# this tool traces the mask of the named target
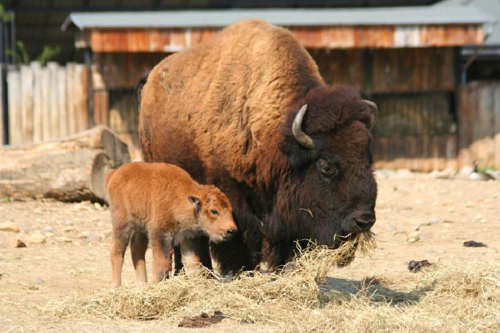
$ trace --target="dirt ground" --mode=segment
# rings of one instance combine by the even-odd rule
[[[45,308],[54,302],[68,299],[75,294],[88,294],[100,289],[110,288],[111,282],[108,252],[110,229],[110,221],[108,208],[88,203],[68,204],[52,201],[29,201],[25,202],[5,202],[0,204],[0,222],[13,221],[20,229],[19,233],[0,231],[0,332],[47,331],[88,331],[99,332],[122,331],[146,332],[153,331],[187,331],[162,321],[91,320],[72,320],[56,318]],[[333,269],[330,275],[341,284],[349,280],[359,281],[368,276],[388,277],[396,275],[409,274],[407,267],[410,260],[428,260],[432,263],[445,262],[460,266],[475,260],[500,260],[500,208],[500,183],[437,179],[431,176],[406,172],[379,172],[377,176],[379,187],[379,196],[376,209],[377,222],[373,230],[376,234],[378,247],[371,257],[358,258],[347,268]],[[134,275],[128,252],[124,270],[124,284],[134,285]],[[46,241],[42,244],[32,244],[26,239],[35,232],[45,235]],[[200,331],[234,331],[235,327],[230,324],[220,324]],[[484,242],[489,247],[465,248],[463,243],[470,240]],[[13,248],[9,242],[16,237],[26,240],[26,248]],[[254,325],[241,325],[237,331],[253,331],[269,327],[258,327]],[[419,240],[413,243],[408,242],[408,235],[416,231]]]

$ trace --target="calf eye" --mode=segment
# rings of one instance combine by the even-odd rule
[[[336,176],[338,172],[338,170],[334,164],[329,163],[325,160],[321,159],[319,159],[317,163],[317,167],[322,176],[326,177],[327,178],[332,178]]]
[[[213,209],[211,209],[210,212],[212,215],[217,216],[219,215],[219,212],[217,210]]]

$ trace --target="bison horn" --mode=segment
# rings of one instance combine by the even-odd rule
[[[315,145],[313,139],[303,132],[302,127],[302,123],[304,115],[307,109],[307,104],[303,105],[296,115],[292,126],[292,132],[295,138],[298,142],[300,144],[304,147],[308,149],[314,149]]]
[[[373,128],[378,118],[378,109],[377,105],[373,102],[368,100],[363,100],[372,110],[373,111],[370,118],[370,130]]]

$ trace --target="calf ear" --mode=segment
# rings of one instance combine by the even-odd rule
[[[199,211],[201,208],[201,202],[200,198],[193,196],[191,196],[191,195],[187,197],[189,201],[193,206],[196,211]]]

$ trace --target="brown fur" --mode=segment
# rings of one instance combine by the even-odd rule
[[[200,185],[191,178],[188,173],[176,166],[163,163],[129,163],[114,171],[108,173],[105,180],[109,198],[113,229],[113,237],[111,245],[111,258],[113,273],[113,287],[121,286],[121,272],[125,250],[130,240],[132,256],[138,282],[147,282],[144,257],[147,247],[148,240],[152,242],[154,282],[158,282],[170,274],[173,245],[202,232],[208,235],[212,241],[217,242],[228,239],[234,235],[236,228],[232,215],[232,207],[226,196],[217,188],[211,185]]]
[[[376,195],[376,185],[371,172],[370,134],[367,126],[372,117],[370,108],[363,103],[358,93],[349,87],[329,87],[325,85],[313,60],[290,32],[259,20],[248,20],[231,25],[210,40],[197,46],[166,58],[151,71],[140,94],[140,135],[145,161],[174,163],[185,169],[199,182],[216,184],[227,194],[235,210],[235,220],[241,232],[230,242],[212,245],[213,252],[220,263],[222,272],[236,271],[243,267],[252,268],[260,262],[263,235],[269,239],[268,262],[272,267],[286,262],[293,256],[294,240],[312,238],[323,244],[339,246],[331,242],[335,235],[346,236],[354,227],[354,213],[363,215],[365,219],[372,219]],[[297,143],[291,134],[291,124],[298,109],[307,102],[308,108],[303,125],[304,130],[317,142],[317,149],[306,150]],[[343,171],[334,180],[325,180],[318,175],[319,160]],[[302,209],[310,209],[314,217],[306,213]]]

